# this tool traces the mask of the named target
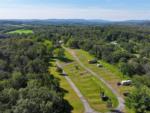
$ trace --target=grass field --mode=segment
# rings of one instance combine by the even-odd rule
[[[99,80],[95,77],[89,73],[84,69],[75,61],[74,61],[71,63],[60,62],[65,66],[63,67],[66,72],[69,76],[79,89],[81,92],[85,97],[91,106],[91,107],[97,111],[104,112],[108,111],[107,104],[107,103],[101,100],[100,96],[100,92],[103,88],[107,96],[109,96],[109,98],[111,98],[113,105],[113,107],[116,107],[118,104],[118,102],[114,94]],[[66,53],[65,52],[66,56],[66,57],[70,59],[71,60],[73,60],[72,56],[67,52]],[[78,67],[78,69],[75,68]]]
[[[84,64],[89,68],[91,69],[98,74],[99,74],[99,76],[103,77],[114,89],[120,93],[120,96],[121,94],[123,98],[123,95],[122,94],[126,91],[130,91],[128,92],[132,91],[133,87],[131,86],[123,86],[119,87],[117,86],[117,82],[119,82],[123,80],[130,79],[127,77],[123,76],[123,74],[114,66],[107,63],[103,61],[98,61],[104,66],[101,68],[97,67],[97,65],[95,64],[89,64],[88,61],[89,60],[93,59],[94,57],[88,53],[82,50],[76,50],[76,53],[78,57],[82,62]]]
[[[125,77],[117,68],[117,67],[107,63],[104,61],[99,60],[99,63],[103,65],[103,67],[101,68],[97,67],[97,65],[95,64],[89,64],[88,61],[89,60],[93,59],[95,57],[91,55],[87,52],[82,50],[75,50],[78,57],[82,62],[85,65],[89,68],[91,69],[102,77],[118,92],[119,92],[122,97],[125,98],[123,95],[123,93],[127,91],[127,92],[131,92],[132,91],[134,87],[132,86],[123,86],[119,87],[117,86],[117,82],[119,82],[123,80],[130,79],[129,77]],[[128,109],[126,109],[125,112],[130,113],[135,113],[132,110]]]
[[[60,84],[61,88],[62,88],[68,92],[66,93],[64,98],[70,103],[73,108],[74,109],[70,112],[73,113],[84,113],[84,108],[79,98],[74,91],[70,86],[64,77],[58,74],[60,73],[56,72],[55,62],[51,62],[52,66],[52,67],[49,68],[49,70],[54,76],[60,80]]]
[[[17,30],[8,32],[7,34],[33,34],[33,31],[31,30],[19,29]]]

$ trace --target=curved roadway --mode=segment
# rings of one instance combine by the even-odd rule
[[[68,76],[64,76],[65,78],[72,88],[76,93],[80,99],[84,107],[85,111],[85,113],[99,113],[97,112],[93,109],[91,108],[88,102],[84,97],[82,94],[73,82]],[[59,67],[62,67],[57,60],[56,63]]]

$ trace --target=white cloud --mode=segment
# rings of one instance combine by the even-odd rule
[[[0,19],[43,19],[54,18],[63,19],[61,18],[68,19],[73,18],[96,19],[101,19],[114,20],[118,20],[135,19],[150,19],[150,11],[140,11],[134,10],[136,11],[120,10],[103,9],[99,8],[86,8],[88,9],[82,8],[78,8],[60,7],[54,7],[56,6],[50,7],[40,7],[24,6],[26,7],[8,8],[0,8]]]

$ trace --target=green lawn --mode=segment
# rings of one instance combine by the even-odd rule
[[[7,34],[33,34],[33,31],[31,30],[19,29],[17,30],[8,32]]]
[[[99,64],[100,63],[104,66],[101,68],[96,66],[96,64],[89,64],[88,61],[89,60],[93,59],[95,57],[91,55],[87,52],[82,50],[75,50],[76,52],[76,54],[80,60],[81,60],[83,64],[87,66],[87,67],[91,69],[95,72],[100,76],[104,78],[116,91],[118,91],[119,94],[124,98],[125,98],[123,95],[124,92],[127,91],[129,92],[133,90],[134,87],[132,86],[123,86],[119,87],[117,86],[117,82],[120,82],[122,80],[129,79],[131,78],[127,77],[123,76],[123,75],[117,68],[117,67],[105,62],[106,61],[103,61],[99,60]],[[131,113],[134,113],[132,112],[128,109],[127,111]]]
[[[61,88],[62,88],[68,92],[65,94],[64,100],[65,99],[70,103],[73,108],[74,109],[70,112],[73,113],[84,113],[84,107],[81,102],[79,98],[74,91],[70,86],[69,84],[63,76],[59,75],[58,71],[57,73],[56,71],[55,62],[51,62],[51,63],[53,66],[49,68],[49,70],[54,76],[55,77],[59,79],[60,80],[60,84]]]
[[[100,63],[104,66],[101,68],[97,67],[96,64],[89,64],[88,61],[89,60],[93,59],[94,57],[87,52],[86,52],[82,50],[76,50],[76,53],[78,57],[82,62],[84,64],[89,68],[91,69],[102,77],[115,89],[120,93],[121,96],[123,92],[132,90],[133,87],[129,86],[125,86],[119,87],[117,86],[117,82],[119,82],[125,79],[130,79],[127,77],[123,76],[123,74],[114,66],[107,63],[103,61],[99,61],[99,63]]]
[[[65,66],[63,67],[66,72],[72,80],[76,85],[87,100],[91,106],[91,107],[97,111],[104,112],[108,111],[107,104],[107,103],[101,100],[100,95],[100,91],[103,89],[105,91],[106,95],[110,97],[112,101],[113,105],[113,107],[116,107],[118,104],[118,102],[114,94],[98,79],[89,73],[84,69],[75,61],[71,62],[73,63],[67,63],[67,64],[64,62],[60,62]],[[73,58],[67,51],[66,54],[65,52],[66,56],[66,57],[70,59],[71,60],[73,60]],[[78,69],[76,69],[76,67],[77,65]]]

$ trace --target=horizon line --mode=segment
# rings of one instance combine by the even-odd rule
[[[43,19],[39,18],[7,18],[9,19],[6,18],[2,19],[4,18],[0,18],[0,20],[42,20],[40,21],[45,20],[85,20],[89,21],[87,20],[91,21],[95,21],[93,20],[98,21],[105,21],[112,22],[110,21],[114,22],[117,21],[115,22],[120,21],[150,21],[150,19],[122,19],[118,20],[108,19],[100,19],[94,18],[96,19],[92,18],[94,19],[79,18],[44,18],[46,19],[42,18]]]

